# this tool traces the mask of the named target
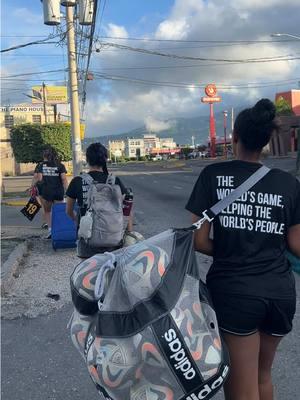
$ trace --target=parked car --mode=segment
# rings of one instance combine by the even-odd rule
[[[198,156],[199,158],[199,153],[195,151],[191,152],[188,156],[188,158],[193,159],[197,158]]]
[[[155,156],[151,159],[154,161],[159,161],[163,160],[163,157],[162,156],[158,154],[158,155]]]

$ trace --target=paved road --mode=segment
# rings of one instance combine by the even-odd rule
[[[81,400],[85,399],[94,400],[99,398],[88,377],[81,359],[71,344],[66,327],[72,306],[68,306],[58,312],[31,320],[23,318],[11,321],[2,321],[2,391],[3,399],[8,400]],[[136,229],[148,237],[171,226],[181,227],[189,225],[190,217],[183,209],[201,166],[193,163],[194,171],[188,171],[175,174],[152,174],[148,172],[144,172],[140,175],[122,177],[125,184],[134,188],[135,196],[135,213]],[[288,400],[298,398],[300,374],[299,370],[300,348],[300,320],[298,312],[295,322],[295,329],[283,342],[279,352],[275,367],[274,378],[278,395],[277,399]],[[13,216],[16,211],[4,209],[6,223],[19,224],[19,219]],[[224,398],[220,394],[215,398],[220,400]],[[298,293],[300,288],[298,279]]]

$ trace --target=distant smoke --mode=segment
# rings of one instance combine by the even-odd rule
[[[169,129],[173,126],[175,122],[173,121],[161,121],[154,118],[150,116],[147,116],[145,120],[145,124],[147,131],[152,132],[158,132]]]

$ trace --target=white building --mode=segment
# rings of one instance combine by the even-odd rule
[[[160,138],[160,148],[174,149],[177,147],[177,144],[175,143],[173,138]]]
[[[137,158],[145,156],[145,146],[144,139],[131,138],[127,138],[125,142],[125,156],[129,158]]]
[[[110,159],[117,158],[119,158],[125,155],[125,141],[123,140],[110,140],[109,143],[108,147],[109,151],[109,155]]]
[[[145,134],[144,136],[143,134],[145,150],[146,155],[150,155],[152,151],[152,149],[159,148],[160,146],[160,139],[154,134]]]

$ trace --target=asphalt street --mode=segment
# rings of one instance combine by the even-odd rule
[[[80,400],[84,399],[95,400],[99,397],[91,382],[85,369],[83,361],[72,345],[67,327],[72,308],[71,304],[58,311],[51,314],[33,319],[22,318],[10,321],[2,320],[2,398],[6,400]],[[171,227],[182,227],[190,225],[190,214],[183,209],[203,164],[191,162],[186,166],[192,169],[176,173],[162,173],[157,170],[155,174],[145,168],[137,168],[138,175],[121,176],[125,185],[134,188],[135,229],[148,237]],[[299,370],[300,348],[300,310],[299,305],[293,332],[284,339],[278,353],[274,369],[274,379],[277,395],[276,399],[284,400],[297,399],[299,395],[300,374]],[[23,224],[18,208],[2,207],[2,224],[19,226]],[[293,163],[286,160],[282,169],[292,169]],[[220,400],[224,397],[220,394],[214,397]],[[299,279],[297,279],[298,293],[300,289]],[[41,221],[37,221],[35,226],[39,226]],[[277,161],[271,160],[273,164],[277,165]]]

